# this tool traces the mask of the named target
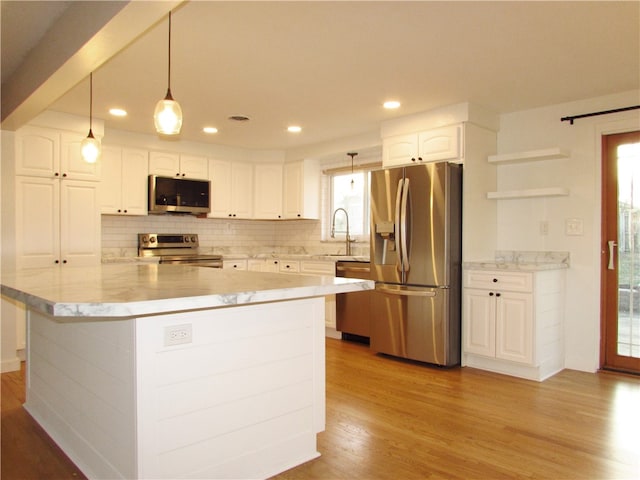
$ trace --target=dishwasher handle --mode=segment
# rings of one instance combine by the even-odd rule
[[[366,273],[370,273],[370,268],[364,267],[351,267],[337,266],[335,271],[342,272],[351,272]]]
[[[395,295],[409,296],[432,297],[436,297],[437,292],[432,289],[417,288],[413,288],[406,286],[394,286],[376,285],[375,290],[384,293]]]

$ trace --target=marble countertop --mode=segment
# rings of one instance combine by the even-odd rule
[[[539,271],[561,269],[565,269],[569,266],[565,263],[524,263],[502,262],[497,262],[493,260],[489,260],[485,261],[464,262],[462,267],[466,269],[487,270],[499,270],[522,271]]]
[[[227,254],[223,255],[223,259],[270,259],[293,260],[315,260],[331,262],[340,261],[360,261],[369,262],[369,256],[348,255],[336,254],[290,254],[268,253],[266,254],[249,255],[243,254]]]
[[[372,281],[324,276],[291,275],[206,268],[184,265],[164,265],[140,263],[106,264],[93,267],[60,267],[24,270],[18,273],[2,275],[2,294],[26,304],[30,307],[56,317],[84,317],[121,318],[173,312],[295,299],[372,289],[375,285]]]

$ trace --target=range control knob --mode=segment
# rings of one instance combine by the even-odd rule
[[[196,236],[192,236],[191,239],[191,240],[194,244],[195,242],[196,244],[197,238]]]
[[[189,243],[190,241],[190,237],[188,236],[184,236],[183,239],[185,243]]]
[[[153,236],[152,235],[149,239],[149,244],[150,242],[152,244],[156,242],[156,238]]]

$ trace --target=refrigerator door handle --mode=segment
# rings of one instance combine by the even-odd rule
[[[398,182],[398,185],[396,194],[395,217],[395,232],[396,238],[395,238],[397,254],[397,260],[396,267],[398,271],[402,271],[402,266],[403,262],[402,260],[401,237],[401,231],[400,226],[401,220],[401,204],[404,181],[402,177]]]
[[[410,296],[431,297],[435,297],[437,294],[437,292],[432,290],[416,289],[412,289],[411,287],[401,286],[396,286],[376,285],[376,291],[389,294],[397,295]]]
[[[400,246],[402,254],[401,253],[402,263],[402,268],[404,272],[408,272],[410,267],[409,261],[408,242],[407,222],[409,221],[407,214],[407,206],[409,199],[409,191],[410,187],[409,178],[405,178],[402,195],[401,216],[401,233],[400,237],[401,241]]]

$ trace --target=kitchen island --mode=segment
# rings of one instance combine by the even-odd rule
[[[373,282],[329,277],[232,271],[176,265],[118,264],[79,269],[70,267],[30,270],[2,277],[2,294],[26,304],[28,313],[26,409],[89,478],[265,478],[317,457],[316,436],[325,427],[324,295],[373,288]]]

